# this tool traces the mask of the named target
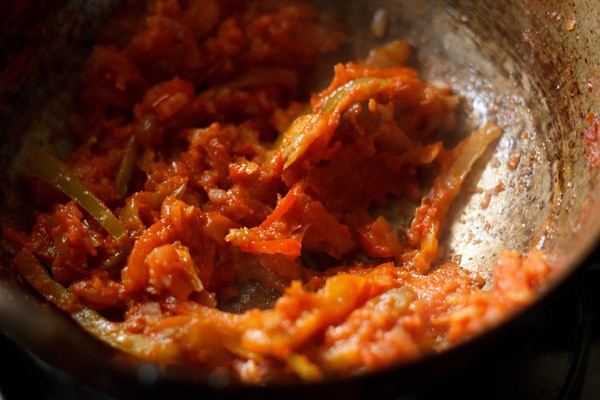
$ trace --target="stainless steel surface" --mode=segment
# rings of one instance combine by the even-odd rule
[[[599,228],[593,222],[597,216],[598,180],[597,170],[590,169],[585,157],[584,135],[588,127],[585,116],[600,109],[596,68],[600,62],[596,44],[600,38],[595,26],[600,14],[594,2],[528,1],[523,2],[465,1],[403,1],[347,2],[341,5],[356,33],[352,40],[354,54],[362,58],[377,41],[368,31],[369,19],[378,9],[386,9],[391,26],[386,38],[407,38],[417,49],[416,66],[425,78],[446,80],[461,99],[459,137],[489,120],[495,120],[503,129],[503,137],[483,158],[471,175],[460,198],[456,202],[443,244],[447,246],[448,256],[466,268],[479,271],[489,282],[494,261],[501,249],[523,251],[533,247],[546,249],[558,264],[575,266],[585,252],[596,243]]]

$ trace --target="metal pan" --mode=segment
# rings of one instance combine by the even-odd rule
[[[449,257],[468,269],[476,270],[491,283],[491,267],[500,249],[544,249],[563,273],[549,284],[536,304],[541,303],[576,270],[598,242],[600,209],[599,160],[592,157],[600,144],[590,113],[600,112],[600,80],[598,76],[600,32],[597,28],[600,10],[596,1],[529,0],[525,1],[398,0],[354,1],[314,2],[336,13],[349,28],[352,41],[345,58],[363,58],[370,48],[393,38],[407,38],[417,49],[415,65],[424,78],[444,78],[461,98],[459,132],[466,133],[491,118],[504,128],[501,140],[486,153],[468,179],[461,197],[457,200],[443,240]],[[114,354],[82,332],[72,321],[42,301],[13,273],[8,255],[3,250],[0,266],[0,327],[4,333],[48,365],[105,392],[123,397],[200,396],[288,397],[293,398],[343,396],[347,398],[383,395],[427,382],[469,359],[519,318],[526,318],[526,311],[503,326],[444,353],[407,365],[394,366],[374,374],[297,387],[231,387],[208,371],[191,374],[183,370],[160,372],[153,367]],[[26,3],[0,5],[0,144],[2,223],[19,224],[31,217],[23,214],[19,177],[24,157],[34,148],[45,144],[60,153],[68,151],[69,144],[60,134],[69,116],[78,83],[76,78],[97,30],[120,2],[115,0],[100,2],[66,1]],[[375,13],[388,22],[385,37],[377,38],[370,27]]]

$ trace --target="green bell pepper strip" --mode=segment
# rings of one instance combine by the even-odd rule
[[[27,171],[31,174],[43,180],[62,192],[75,201],[87,211],[111,236],[120,241],[127,237],[127,230],[123,224],[102,201],[91,192],[68,168],[64,163],[53,156],[43,151],[37,151],[27,160],[26,165]]]
[[[33,287],[47,300],[66,312],[70,313],[71,317],[86,331],[111,346],[127,353],[146,358],[157,358],[166,363],[175,362],[180,359],[180,346],[171,339],[167,338],[153,337],[127,331],[120,323],[108,320],[95,311],[83,305],[71,291],[53,279],[45,268],[30,250],[24,248],[16,256],[14,262],[15,266],[28,283]]]
[[[329,141],[339,125],[341,114],[353,104],[367,100],[387,89],[395,87],[397,82],[391,79],[367,77],[353,80],[341,86],[328,96],[314,112],[297,118],[283,136],[280,146],[280,150],[285,159],[284,169],[288,168],[304,154],[312,143],[318,140]]]
[[[352,104],[367,100],[383,90],[391,87],[395,84],[393,80],[370,77],[366,77],[353,80],[343,85],[337,89],[325,99],[319,113],[322,115],[335,114],[339,115]],[[349,95],[357,91],[361,91],[360,95],[355,98]]]
[[[123,196],[127,195],[129,186],[137,158],[138,152],[138,148],[135,136],[131,136],[127,143],[124,155],[119,167],[115,178],[115,182],[118,192]]]

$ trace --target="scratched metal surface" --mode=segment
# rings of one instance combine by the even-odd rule
[[[595,243],[598,229],[595,223],[598,213],[598,173],[589,168],[585,156],[584,134],[588,127],[585,116],[599,109],[598,87],[593,85],[600,58],[597,54],[598,33],[594,24],[600,16],[593,2],[531,1],[527,2],[455,1],[380,0],[368,2],[336,2],[354,29],[352,53],[363,58],[373,44],[400,37],[408,40],[417,48],[415,65],[424,78],[446,80],[461,99],[456,137],[461,137],[492,119],[503,128],[503,136],[484,155],[468,178],[461,195],[454,204],[442,243],[446,248],[446,257],[468,269],[477,271],[490,282],[494,261],[501,250],[523,251],[532,248],[543,248],[561,265],[576,265],[581,256]],[[386,11],[389,23],[387,34],[383,39],[375,39],[370,33],[371,16],[379,9]],[[399,204],[395,211],[410,216],[413,205]]]

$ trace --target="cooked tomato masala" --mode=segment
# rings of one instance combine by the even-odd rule
[[[449,87],[421,80],[416,71],[406,66],[412,46],[399,40],[372,50],[365,58],[329,67],[328,84],[322,81],[323,59],[347,45],[343,27],[331,17],[302,2],[229,0],[159,0],[130,2],[101,32],[84,69],[78,107],[68,125],[77,147],[64,162],[42,149],[26,162],[38,215],[28,233],[5,227],[5,234],[15,245],[14,266],[40,294],[73,317],[89,333],[118,350],[157,364],[218,370],[248,385],[295,380],[312,381],[362,373],[415,360],[460,343],[494,326],[534,300],[553,271],[541,252],[518,253],[507,251],[498,256],[491,289],[477,275],[447,261],[438,242],[453,201],[472,166],[502,131],[491,121],[449,149],[443,139],[455,134],[455,110],[458,100]],[[408,226],[395,226],[380,212],[393,198],[415,203],[414,217]]]

